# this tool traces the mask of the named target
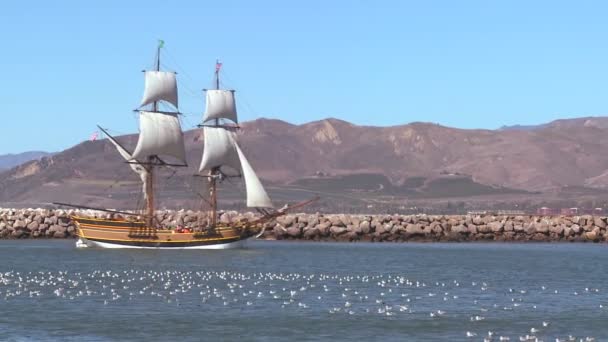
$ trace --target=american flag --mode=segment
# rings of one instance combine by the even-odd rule
[[[219,72],[222,66],[222,63],[218,60],[216,61],[216,65],[215,72],[217,73]]]

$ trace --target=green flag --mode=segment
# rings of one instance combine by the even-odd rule
[[[159,38],[159,43],[158,47],[161,48],[165,47],[164,46],[164,40],[160,40]]]

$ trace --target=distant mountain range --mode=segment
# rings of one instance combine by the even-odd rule
[[[39,151],[31,151],[15,154],[10,154],[0,155],[0,170],[9,169],[16,166],[32,160],[39,159],[42,157],[51,155],[52,153],[45,152]]]
[[[582,117],[584,118],[562,119],[553,121],[549,123],[542,124],[536,125],[521,125],[503,126],[498,129],[503,131],[508,130],[530,131],[537,130],[549,127],[556,127],[560,126],[562,127],[587,125],[596,127],[601,128],[608,128],[608,121],[604,120],[606,117]]]
[[[498,129],[501,130],[505,131],[510,130],[529,131],[540,129],[546,126],[544,125],[514,125],[510,126],[503,126]]]
[[[309,197],[314,193],[336,200],[334,204],[347,205],[364,199],[370,203],[419,199],[464,198],[489,195],[526,198],[536,193],[557,194],[564,190],[603,195],[608,187],[608,117],[588,117],[556,121],[533,127],[490,130],[475,130],[457,129],[429,123],[416,123],[387,127],[358,126],[341,120],[329,119],[297,125],[278,120],[263,119],[242,123],[238,138],[248,158],[277,202]],[[118,207],[133,207],[139,197],[140,187],[138,180],[107,140],[85,141],[62,152],[30,161],[0,173],[0,204],[35,204],[57,201]],[[159,176],[160,204],[169,207],[190,206],[201,201],[195,193],[198,186],[194,174],[202,152],[201,130],[184,132],[190,167],[166,171]],[[226,191],[220,194],[224,203],[241,203],[242,196],[238,186],[225,184]],[[137,136],[129,135],[118,138],[128,148],[133,149]]]

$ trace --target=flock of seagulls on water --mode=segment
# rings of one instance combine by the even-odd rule
[[[604,315],[608,320],[608,311],[602,301],[608,299],[598,287],[586,287],[567,292],[543,286],[521,289],[494,287],[490,284],[472,281],[422,282],[398,275],[365,275],[274,273],[245,273],[226,271],[180,271],[134,270],[97,270],[85,273],[62,271],[19,272],[15,271],[0,272],[0,301],[17,301],[21,303],[42,298],[76,302],[84,300],[106,306],[119,305],[156,304],[199,307],[203,310],[233,309],[244,310],[282,310],[298,315],[337,317],[374,317],[403,323],[409,320],[423,324],[445,320],[462,327],[462,334],[454,338],[489,341],[595,341],[594,336],[576,336],[567,334],[567,318],[555,323],[545,320],[521,322],[520,317],[542,316],[546,304],[558,299],[563,306],[564,295],[572,305],[585,305],[585,310],[597,310],[597,315]],[[511,324],[508,331],[499,331],[504,322]],[[525,323],[529,326],[521,331],[512,331]]]

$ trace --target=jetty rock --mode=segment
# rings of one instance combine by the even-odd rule
[[[277,240],[347,241],[397,242],[418,241],[426,242],[441,241],[462,242],[466,241],[567,242],[608,242],[608,217],[585,215],[578,216],[496,215],[489,214],[485,215],[360,215],[308,213],[286,214],[265,225],[266,229],[260,239]],[[74,214],[100,218],[111,218],[121,215],[91,210],[28,209],[0,208],[0,239],[48,238],[76,238],[76,226],[69,216]],[[207,224],[208,212],[188,210],[184,211],[162,210],[155,213],[157,220],[167,229],[182,227],[194,229]],[[220,221],[226,223],[255,218],[255,213],[247,212],[226,211],[220,214]]]

